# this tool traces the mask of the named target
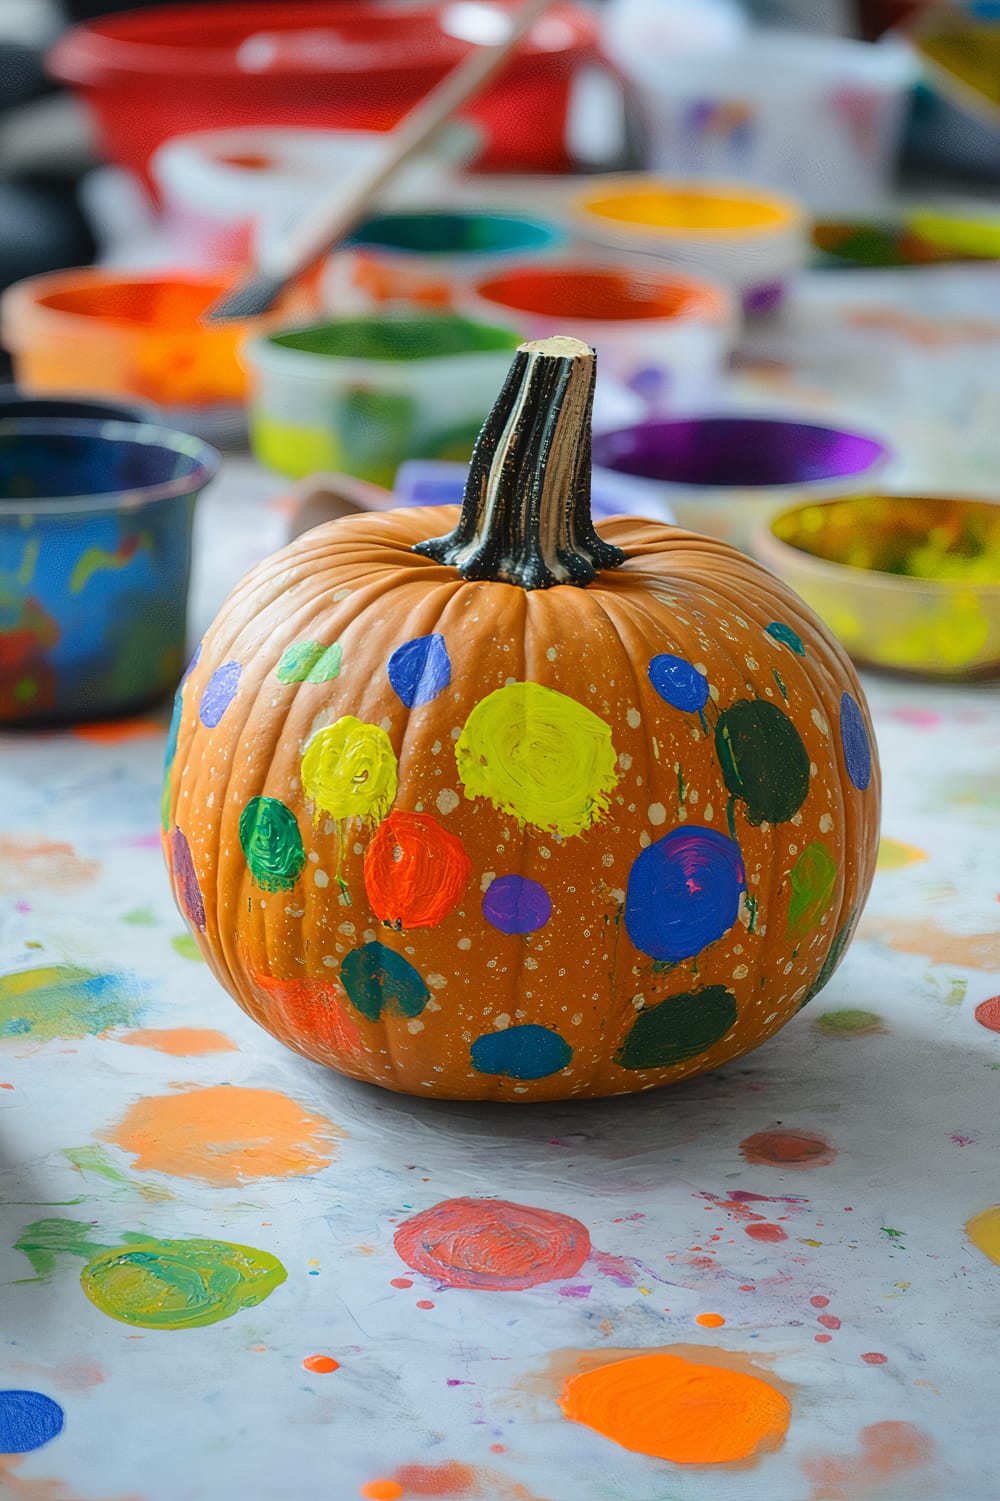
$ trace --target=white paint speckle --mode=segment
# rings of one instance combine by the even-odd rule
[[[654,825],[662,825],[666,820],[666,811],[665,806],[661,803],[657,802],[650,805],[647,810],[647,817],[649,822]]]
[[[435,800],[437,808],[442,815],[450,814],[459,804],[459,795],[451,788],[442,788]]]

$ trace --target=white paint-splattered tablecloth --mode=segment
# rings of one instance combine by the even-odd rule
[[[856,942],[822,996],[759,1052],[674,1090],[573,1107],[478,1107],[405,1099],[346,1081],[289,1053],[242,1015],[199,961],[174,905],[160,854],[158,816],[166,717],[0,739],[0,1452],[0,1495],[13,1501],[325,1501],[436,1496],[504,1501],[952,1501],[991,1501],[998,1493],[997,1354],[1000,1320],[1000,879],[997,685],[957,686],[866,676],[881,752],[886,793],[880,870]],[[807,278],[784,323],[751,335],[729,394],[734,405],[860,415],[895,439],[906,481],[983,490],[1000,478],[999,339],[969,313],[998,282],[953,275],[925,281]],[[603,1417],[612,1437],[565,1415],[559,1400],[570,1375],[645,1352],[704,1369],[705,1410],[645,1414],[698,1462],[673,1462],[624,1447],[646,1419],[628,1403]],[[245,567],[284,539],[279,484],[235,459],[202,504],[191,630],[197,635]],[[416,1217],[450,1200],[500,1200],[509,1224],[536,1211],[545,1254],[521,1259],[504,1288],[456,1286],[429,1272]],[[723,1461],[726,1395],[770,1436],[752,1461]],[[761,1382],[750,1417],[738,1377]]]

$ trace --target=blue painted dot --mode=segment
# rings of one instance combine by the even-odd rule
[[[203,690],[199,708],[199,714],[204,726],[211,728],[216,727],[235,696],[239,685],[242,669],[238,662],[230,660],[216,669]]]
[[[387,672],[392,687],[406,706],[412,708],[429,703],[451,682],[451,663],[443,636],[437,632],[405,642],[393,652],[387,664]]]
[[[787,647],[797,655],[804,656],[805,650],[802,640],[794,630],[785,623],[773,621],[766,627],[766,631],[771,637]]]
[[[665,653],[653,657],[649,662],[648,673],[651,684],[660,696],[673,707],[688,712],[697,712],[703,708],[709,695],[708,679],[685,659]]]
[[[0,1454],[22,1454],[38,1449],[56,1437],[62,1430],[64,1423],[64,1412],[60,1405],[45,1394],[29,1390],[8,1389],[0,1391]]]
[[[188,677],[197,665],[200,659],[202,648],[202,643],[199,643],[185,670],[181,679],[181,683],[185,682]]]
[[[535,1080],[557,1073],[569,1064],[574,1050],[556,1031],[536,1024],[525,1024],[481,1036],[470,1047],[473,1069],[483,1074],[503,1076],[521,1080]]]
[[[551,916],[552,903],[548,893],[542,885],[530,879],[515,875],[508,875],[494,879],[485,893],[482,904],[484,917],[495,927],[505,934],[525,934],[534,932],[545,926]]]
[[[737,919],[741,894],[745,888],[745,871],[739,847],[733,840],[709,828],[685,826],[672,832],[640,852],[630,870],[625,909],[626,930],[635,947],[657,959],[675,962],[693,956],[726,933]]]
[[[840,729],[846,767],[851,780],[855,787],[863,791],[869,786],[872,769],[871,750],[866,729],[859,705],[849,693],[845,692],[841,698]]]

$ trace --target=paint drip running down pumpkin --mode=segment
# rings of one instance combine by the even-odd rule
[[[776,578],[724,543],[640,519],[591,523],[589,497],[594,351],[570,338],[523,344],[474,451],[463,507],[404,510],[341,519],[309,531],[253,569],[223,604],[176,696],[163,799],[164,843],[175,895],[213,972],[250,1015],[287,1045],[348,1075],[416,1095],[527,1101],[646,1090],[706,1071],[758,1045],[784,1025],[828,980],[847,947],[873,877],[879,820],[879,774],[868,710],[849,659],[808,607]]]

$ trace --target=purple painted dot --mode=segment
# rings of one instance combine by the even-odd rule
[[[859,705],[849,693],[845,692],[841,699],[840,726],[845,762],[851,781],[858,790],[865,790],[869,786],[872,769],[871,750],[866,729]]]
[[[551,915],[552,909],[551,899],[543,886],[533,880],[516,875],[500,876],[491,883],[483,899],[483,915],[494,927],[507,934],[523,934],[532,933],[544,927]]]
[[[58,1403],[43,1393],[30,1390],[7,1389],[0,1391],[0,1454],[22,1454],[38,1449],[56,1437],[62,1430],[64,1423],[64,1411]]]
[[[185,835],[179,828],[175,828],[171,835],[172,864],[175,890],[182,911],[192,925],[202,932],[206,932],[206,919],[203,900],[189,844]]]
[[[686,712],[697,712],[703,708],[709,695],[709,684],[706,676],[684,659],[672,654],[665,653],[654,656],[649,662],[648,675],[652,685],[661,698],[673,707]]]
[[[641,851],[631,867],[626,898],[625,926],[635,947],[657,959],[675,962],[693,956],[727,932],[737,919],[741,894],[745,888],[745,871],[739,847],[734,841],[708,827],[680,827]]]
[[[216,669],[203,690],[199,708],[200,718],[205,726],[211,728],[216,727],[235,696],[239,685],[242,669],[238,662],[230,660]]]
[[[406,706],[411,709],[427,703],[434,699],[451,682],[451,663],[443,636],[437,632],[405,642],[393,652],[387,664],[387,672],[392,687]]]

